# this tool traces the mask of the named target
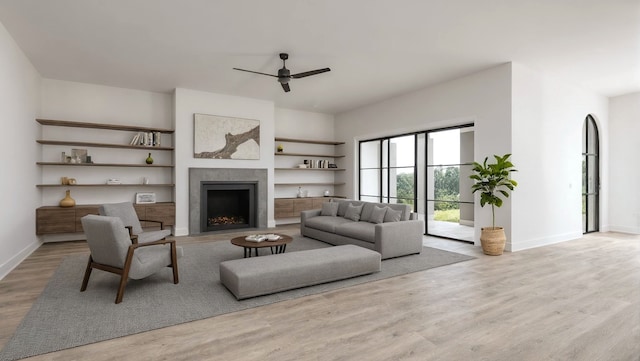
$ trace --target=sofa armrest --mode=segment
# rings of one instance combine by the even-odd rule
[[[300,222],[300,231],[302,236],[306,236],[307,235],[306,228],[306,221],[310,218],[318,216],[320,216],[322,210],[318,209],[313,209],[315,210],[311,210],[301,211],[300,214],[301,221]]]
[[[380,253],[384,259],[411,254],[420,253],[422,249],[422,244],[424,229],[424,220],[409,220],[405,221],[380,223],[375,225],[375,240],[374,249]]]
[[[307,219],[310,218],[318,216],[320,216],[321,212],[321,210],[319,209],[313,209],[315,210],[311,210],[301,211],[300,214],[301,220],[301,224],[304,224]]]

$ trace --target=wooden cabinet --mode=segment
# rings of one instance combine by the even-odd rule
[[[99,205],[79,205],[69,208],[64,208],[56,206],[44,206],[36,209],[36,233],[39,235],[50,234],[83,232],[81,222],[81,218],[88,214],[99,214]],[[140,219],[158,220],[164,222],[164,226],[171,226],[175,225],[175,203],[171,202],[164,202],[152,204],[138,204],[134,205],[137,214]],[[141,222],[143,227],[157,227],[158,223],[151,223]]]
[[[292,218],[299,217],[301,211],[322,208],[322,203],[330,200],[330,197],[307,197],[305,198],[278,198],[274,200],[275,213],[274,215],[275,219]]]

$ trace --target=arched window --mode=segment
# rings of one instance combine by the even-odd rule
[[[599,137],[597,125],[593,116],[589,115],[585,118],[582,134],[582,211],[583,233],[595,232],[599,231],[599,190],[600,186],[599,177]]]

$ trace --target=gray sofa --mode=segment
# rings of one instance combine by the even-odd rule
[[[409,205],[366,202],[349,200],[338,200],[334,199],[330,202],[325,202],[322,209],[310,210],[301,212],[301,224],[300,229],[303,236],[316,239],[334,245],[342,245],[351,244],[374,250],[381,254],[382,259],[420,253],[422,249],[422,238],[424,231],[424,224],[422,220],[412,219],[412,213]]]

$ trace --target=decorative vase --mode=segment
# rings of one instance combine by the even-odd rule
[[[149,153],[147,158],[146,159],[146,163],[149,164],[153,164],[153,160],[154,161],[152,157],[151,158],[151,153]]]
[[[506,236],[503,227],[487,227],[482,229],[480,240],[481,240],[481,244],[484,254],[489,255],[495,256],[502,255],[505,247],[506,240]]]
[[[70,195],[70,190],[66,190],[66,196],[60,201],[59,206],[62,207],[71,207],[75,206],[76,202],[75,201]]]

